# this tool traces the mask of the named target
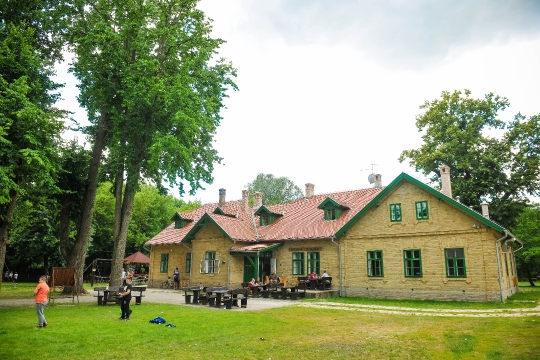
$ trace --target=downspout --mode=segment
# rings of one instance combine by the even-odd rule
[[[342,296],[342,266],[341,249],[341,245],[340,245],[336,242],[335,241],[335,235],[333,235],[331,239],[332,243],[334,243],[337,247],[338,245],[338,251],[339,271],[339,296]]]
[[[230,265],[231,255],[231,251],[235,245],[236,244],[236,240],[237,239],[233,240],[233,244],[230,249],[229,247],[228,256],[228,265],[227,282],[227,288],[230,288]]]
[[[193,265],[193,252],[192,248],[189,248],[188,246],[181,242],[181,244],[189,250],[190,250],[191,255],[190,272],[189,281],[190,287],[192,284],[192,275],[193,269],[192,271]]]
[[[501,302],[504,302],[504,299],[502,287],[502,282],[501,269],[499,253],[498,244],[501,241],[509,237],[508,231],[504,230],[504,236],[495,241],[496,252],[498,271],[498,278],[500,290]]]
[[[251,212],[252,218],[255,234],[256,239],[254,240],[258,241],[258,232],[256,224],[254,212],[252,207]],[[259,277],[259,254],[257,250],[256,255],[257,262],[256,260],[256,262],[255,277]]]
[[[521,243],[521,247],[517,249],[514,251],[513,252],[513,260],[514,264],[515,276],[519,279],[517,272],[517,268],[516,259],[515,253],[523,248],[523,243]],[[519,289],[519,284],[518,287]]]

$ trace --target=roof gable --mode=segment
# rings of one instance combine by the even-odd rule
[[[506,231],[502,226],[486,218],[477,212],[427,185],[405,173],[402,173],[397,177],[376,196],[361,210],[353,217],[340,229],[336,232],[335,236],[344,236],[347,230],[363,216],[374,208],[379,206],[383,199],[396,189],[402,182],[407,181],[436,197],[438,200],[442,200],[457,209],[464,212],[486,226],[502,233]]]
[[[198,231],[200,229],[205,226],[212,225],[216,226],[227,238],[231,239],[231,238],[227,232],[207,213],[206,212],[184,237],[181,242],[183,243],[190,242],[194,239],[195,235]]]

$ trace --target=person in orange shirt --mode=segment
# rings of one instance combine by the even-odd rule
[[[42,276],[39,278],[39,282],[34,292],[36,306],[36,310],[38,318],[38,324],[37,328],[42,328],[48,325],[46,321],[45,317],[43,313],[44,309],[47,304],[48,300],[49,287],[46,282],[47,278],[46,276]]]

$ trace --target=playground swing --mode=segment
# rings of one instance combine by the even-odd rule
[[[98,261],[101,261],[112,262],[112,259],[96,259],[92,261],[92,263],[83,271],[86,272],[91,266],[91,277],[90,275],[91,286],[94,286],[94,282],[99,283],[97,282],[102,282],[109,283],[110,279],[110,277],[104,276],[102,276],[99,270],[98,263]]]

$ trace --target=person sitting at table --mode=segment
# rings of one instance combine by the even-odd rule
[[[321,274],[321,278],[324,278],[329,277],[329,276],[326,271],[327,270],[324,270],[322,276]],[[325,283],[330,283],[330,280],[325,280]]]
[[[273,283],[277,283],[279,282],[279,278],[273,269],[269,277],[269,279],[270,283],[275,284]]]
[[[249,291],[250,295],[252,292],[252,287],[256,286],[255,285],[255,280],[253,277],[250,282],[247,284]]]
[[[311,280],[317,279],[317,275],[314,269],[310,275],[307,281],[308,283]]]

